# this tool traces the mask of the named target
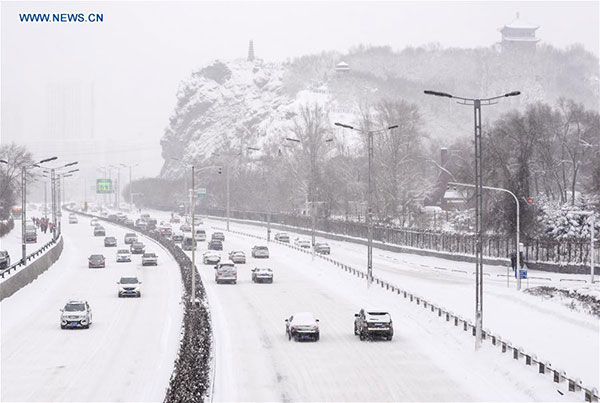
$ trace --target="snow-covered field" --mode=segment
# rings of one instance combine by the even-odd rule
[[[484,277],[484,327],[543,359],[548,360],[556,367],[566,371],[568,375],[581,378],[584,384],[598,388],[600,373],[600,325],[597,318],[586,313],[574,311],[565,306],[542,297],[517,292],[514,278],[510,279],[508,288],[505,275],[506,267],[485,265],[484,269],[489,275]],[[474,287],[473,264],[423,256],[397,253],[374,249],[374,275],[415,293],[430,301],[466,318],[474,318]],[[366,269],[366,246],[345,242],[327,240],[332,249],[331,257],[357,268]],[[559,278],[587,278],[582,276],[530,271],[529,276],[553,278],[552,285],[572,287],[574,282],[560,282]],[[230,229],[265,236],[265,228],[232,222]],[[214,227],[225,228],[225,222],[217,220],[206,220]],[[546,280],[530,280],[529,285],[548,285]],[[599,288],[596,283],[590,290],[592,295]],[[298,254],[298,252],[285,248],[287,254]],[[527,281],[523,281],[523,289],[528,286]],[[272,244],[275,251],[280,246]]]
[[[180,302],[182,284],[177,264],[160,246],[144,238],[148,250],[159,254],[159,266],[142,268],[140,255],[134,255],[131,263],[115,263],[116,248],[104,248],[103,237],[94,237],[87,218],[80,217],[79,224],[63,224],[64,249],[59,260],[36,280],[0,303],[1,315],[1,401],[163,401],[178,350],[183,312]],[[60,310],[69,299],[86,299],[92,308],[93,322],[89,329],[61,330],[59,324]],[[136,275],[142,282],[142,298],[117,298],[117,280],[125,275]],[[87,269],[87,259],[91,253],[104,253],[107,264],[105,269]],[[105,223],[108,235],[116,235],[119,247],[123,245],[124,230]]]
[[[496,401],[568,400],[568,396],[560,396],[550,379],[538,376],[535,369],[515,362],[486,345],[478,353],[473,350],[473,338],[413,304],[409,304],[396,295],[375,287],[367,289],[365,283],[319,259],[312,261],[310,256],[279,245],[270,244],[271,258],[262,260],[250,258],[250,248],[259,240],[226,232],[224,258],[230,250],[239,249],[246,251],[249,263],[238,265],[238,285],[217,285],[214,280],[214,268],[201,263],[200,256],[206,249],[206,243],[200,243],[198,254],[198,268],[206,289],[212,315],[216,362],[214,401]],[[391,342],[383,341],[362,342],[353,333],[354,313],[364,306],[375,306],[389,311],[394,321],[395,335]],[[298,311],[311,311],[320,319],[321,339],[318,343],[289,341],[285,335],[285,318]],[[275,271],[275,284],[252,284],[250,269],[257,266],[267,266]],[[221,222],[207,220],[204,225],[209,235]],[[150,212],[160,220],[168,219],[168,213]]]

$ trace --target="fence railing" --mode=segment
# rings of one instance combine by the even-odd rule
[[[456,254],[475,255],[475,235],[469,235],[429,230],[409,229],[375,225],[373,233],[373,240],[408,247]],[[589,261],[590,245],[589,240],[570,240],[554,241],[539,239],[522,239],[525,246],[524,255],[525,262],[543,262],[561,264],[585,265]],[[237,211],[233,210],[229,212],[231,218],[251,220],[266,222],[270,220],[273,223],[298,227],[307,229],[311,228],[311,217],[306,215],[297,215],[274,213],[269,214],[265,212]],[[316,222],[316,230],[361,238],[367,238],[368,227],[366,223],[338,220],[331,220],[319,218]],[[515,251],[515,245],[514,238],[499,236],[484,235],[482,248],[484,257],[495,258],[509,258]],[[208,215],[224,217],[226,214],[224,209],[206,208]],[[600,261],[600,245],[596,244],[595,251],[596,261]]]
[[[50,241],[34,252],[28,255],[27,255],[25,259],[21,259],[16,263],[0,271],[0,278],[4,278],[6,274],[10,274],[14,270],[16,271],[18,267],[27,265],[27,263],[38,256],[43,253],[52,246],[56,244],[60,237],[60,236],[54,238]]]

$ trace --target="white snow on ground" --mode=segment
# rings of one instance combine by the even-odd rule
[[[270,244],[271,259],[252,259],[249,250],[258,240],[225,232],[225,258],[230,250],[241,249],[246,252],[248,263],[238,265],[238,285],[217,285],[214,281],[214,268],[198,261],[198,268],[206,289],[212,316],[216,355],[215,401],[495,401],[568,400],[568,395],[561,396],[549,378],[538,376],[536,369],[514,362],[487,344],[478,353],[474,352],[473,339],[460,330],[390,292],[374,287],[368,290],[364,282],[319,259],[312,262],[310,256],[279,245]],[[376,306],[388,309],[394,321],[395,335],[392,341],[361,342],[353,333],[354,314],[363,306]],[[298,311],[311,311],[320,319],[321,339],[318,343],[289,341],[285,335],[285,318]],[[267,266],[274,270],[275,284],[252,284],[250,269],[257,266]],[[222,222],[206,221],[205,226],[210,237],[211,227],[223,227]],[[168,218],[168,214],[151,212],[159,220]],[[204,242],[199,245],[198,258],[208,245]]]
[[[159,254],[159,266],[142,268],[140,255],[134,255],[131,263],[116,263],[116,248],[104,248],[103,237],[94,237],[88,218],[80,217],[79,224],[63,224],[64,249],[59,260],[37,279],[1,303],[1,401],[163,401],[179,346],[183,310],[180,304],[182,288],[180,273],[176,262],[158,245],[147,239],[143,240],[149,250]],[[93,323],[89,329],[61,330],[59,324],[60,310],[69,299],[87,299],[93,311]],[[117,298],[117,280],[125,275],[136,275],[142,282],[142,298]],[[88,258],[91,253],[103,253],[107,259],[106,269],[87,269]],[[126,230],[104,223],[108,235],[116,235],[119,247],[123,247],[123,237]]]
[[[484,327],[543,359],[551,362],[555,367],[566,371],[568,375],[581,378],[585,385],[598,388],[600,381],[600,325],[598,319],[588,314],[573,311],[562,305],[550,303],[545,299],[515,291],[516,279],[510,277],[508,289],[505,275],[506,267],[485,265],[483,270],[491,275],[484,277]],[[466,318],[474,319],[474,264],[418,255],[397,253],[384,250],[374,249],[373,272],[375,276],[417,294],[430,301]],[[366,246],[354,243],[326,240],[331,246],[331,257],[359,269],[366,270]],[[529,286],[546,285],[570,287],[579,283],[559,282],[559,278],[587,279],[589,276],[529,271],[530,276],[551,278],[555,281],[529,280]],[[266,237],[266,229],[255,226],[231,222],[230,229]],[[216,220],[207,220],[210,224],[225,229],[225,222]],[[523,289],[528,286],[527,280],[522,282]],[[595,285],[589,288],[597,290],[599,284]],[[464,272],[450,272],[457,269]],[[307,235],[299,235],[307,240]],[[273,229],[272,236],[278,231]]]
[[[15,227],[10,232],[0,239],[0,250],[7,250],[11,258],[11,265],[16,263],[22,258],[22,253],[21,220],[15,220]],[[38,236],[37,243],[32,243],[26,244],[26,251],[27,255],[33,253],[52,240],[52,234],[49,230],[45,234],[38,229],[37,234]],[[14,270],[10,274],[6,273],[4,279],[0,278],[0,283],[18,271],[22,270],[22,266]],[[32,262],[33,260],[28,261]]]

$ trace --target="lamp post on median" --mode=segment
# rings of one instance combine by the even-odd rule
[[[514,91],[498,96],[483,99],[458,97],[447,93],[429,90],[425,90],[424,93],[430,95],[458,100],[459,105],[474,105],[474,136],[475,158],[475,177],[476,199],[476,269],[475,310],[476,334],[475,349],[478,350],[481,344],[483,315],[483,267],[482,240],[483,236],[482,223],[482,212],[483,208],[482,195],[483,188],[482,177],[482,160],[481,139],[482,135],[481,108],[482,105],[492,105],[498,103],[493,101],[503,98],[521,95],[519,91]]]
[[[133,189],[132,174],[133,168],[139,165],[139,164],[126,165],[120,162],[120,166],[125,168],[129,168],[129,186],[130,196],[129,198],[130,212],[133,212]]]
[[[367,210],[367,284],[369,288],[373,280],[372,267],[372,254],[373,232],[373,215],[372,210],[373,198],[372,167],[374,146],[373,145],[373,140],[374,134],[378,134],[398,127],[398,125],[392,125],[382,129],[374,130],[366,130],[358,129],[352,126],[336,122],[334,125],[356,131],[360,133],[367,134],[368,146],[368,192],[367,190],[368,197],[367,201],[368,205]]]

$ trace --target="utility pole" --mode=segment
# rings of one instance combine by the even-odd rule
[[[226,228],[228,232],[230,229],[230,175],[231,161],[228,159],[226,166],[226,220]]]
[[[192,223],[191,222],[192,234],[192,240],[193,238],[192,247],[192,270],[191,277],[192,275],[191,284],[191,299],[192,307],[196,306],[195,305],[195,276],[196,270],[195,259],[196,243],[195,218],[195,197],[195,168],[193,164],[191,168],[192,172],[192,186],[190,192],[190,204]]]
[[[341,127],[353,130],[367,135],[368,147],[368,179],[367,202],[368,203],[366,216],[367,230],[367,287],[370,287],[373,280],[373,276],[372,271],[373,267],[372,258],[373,254],[372,249],[373,245],[373,207],[372,209],[373,201],[373,187],[372,174],[373,152],[373,138],[374,134],[382,133],[387,130],[397,129],[398,125],[393,125],[377,130],[364,130],[355,128],[352,126],[336,122],[335,125]]]
[[[26,220],[27,216],[26,211],[26,168],[24,165],[21,169],[21,182],[22,204],[22,261],[24,265],[26,261]]]
[[[482,213],[483,206],[482,199],[483,186],[482,179],[482,161],[481,138],[482,125],[481,124],[481,110],[482,102],[486,105],[492,105],[498,102],[491,102],[502,98],[520,95],[520,91],[515,91],[499,96],[482,99],[466,98],[454,96],[450,94],[436,91],[425,90],[424,94],[457,99],[461,105],[474,105],[474,135],[475,157],[475,177],[476,199],[476,221],[475,225],[476,229],[476,275],[475,306],[476,336],[475,349],[478,350],[481,344],[483,315],[483,259],[482,248],[483,244]],[[518,267],[519,272],[518,279],[520,276],[520,267]],[[516,254],[519,255],[518,249]]]

